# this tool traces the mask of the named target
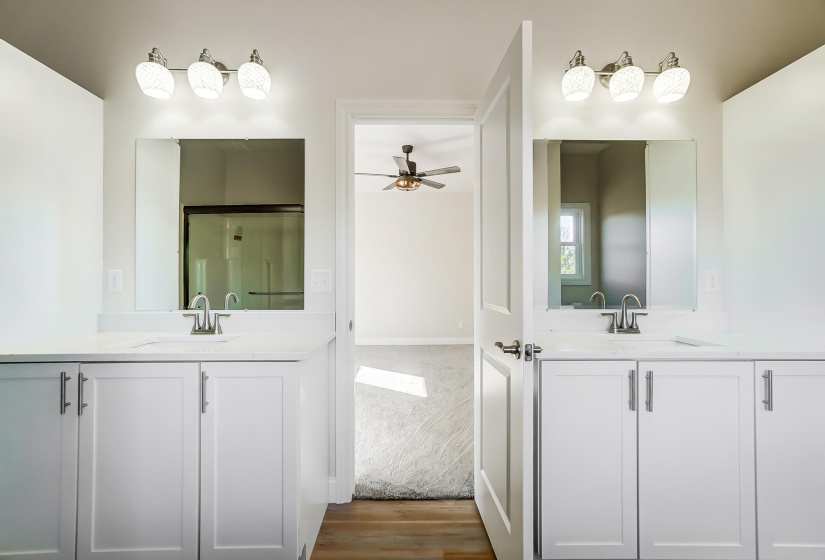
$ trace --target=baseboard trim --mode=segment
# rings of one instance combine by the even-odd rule
[[[464,345],[473,344],[473,338],[357,338],[354,345],[374,345],[378,346],[383,345]]]

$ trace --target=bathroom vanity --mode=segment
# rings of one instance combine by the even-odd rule
[[[250,333],[227,336],[202,336],[154,333],[101,333],[30,346],[0,356],[0,495],[0,557],[35,559],[295,559],[311,553],[328,501],[328,384],[332,333]]]
[[[545,559],[757,559],[768,560],[811,560],[825,558],[825,477],[821,467],[825,459],[825,356],[823,348],[725,332],[612,335],[603,333],[538,332],[535,341],[545,349],[539,357],[540,527],[541,556]]]

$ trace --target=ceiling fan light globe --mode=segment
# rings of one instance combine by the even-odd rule
[[[396,187],[400,190],[407,191],[412,191],[418,189],[422,183],[420,181],[414,178],[407,176],[401,176],[395,183]]]

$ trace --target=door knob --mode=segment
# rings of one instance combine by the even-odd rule
[[[514,356],[514,358],[518,360],[521,356],[521,348],[520,344],[518,340],[514,340],[510,346],[506,346],[501,342],[495,342],[494,344],[499,348],[506,354],[510,354]]]

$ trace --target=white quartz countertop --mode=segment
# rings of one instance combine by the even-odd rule
[[[334,332],[276,332],[226,333],[222,335],[194,335],[178,332],[107,332],[57,339],[46,340],[22,346],[3,349],[0,353],[0,363],[27,362],[100,362],[219,361],[299,361],[307,359],[313,352],[326,345],[335,337]]]
[[[535,331],[535,343],[543,349],[536,359],[543,360],[713,360],[825,360],[825,345],[816,345],[727,331],[664,331],[635,334],[609,334],[604,331]]]

